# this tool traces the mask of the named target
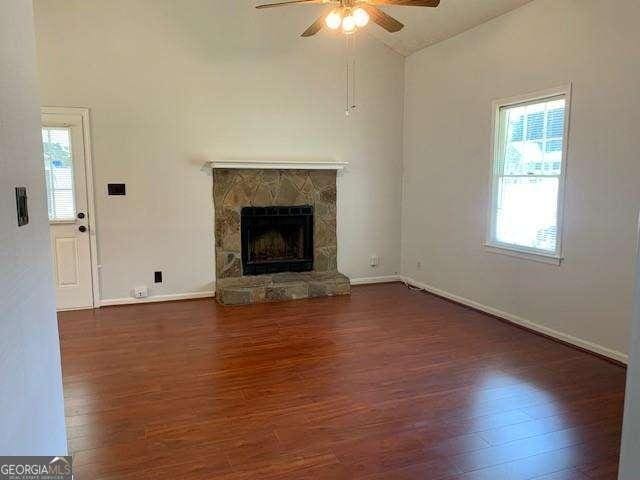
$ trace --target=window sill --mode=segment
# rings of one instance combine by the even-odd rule
[[[527,260],[553,265],[560,266],[563,260],[563,257],[552,254],[537,253],[519,249],[514,247],[509,247],[502,245],[487,243],[485,245],[485,250],[491,253],[505,255],[520,258]]]

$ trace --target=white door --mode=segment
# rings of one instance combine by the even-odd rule
[[[88,181],[87,175],[85,135],[85,116],[80,112],[49,113],[43,109],[42,122],[42,134],[47,197],[53,264],[54,280],[57,296],[57,310],[94,308],[94,298],[89,214]]]

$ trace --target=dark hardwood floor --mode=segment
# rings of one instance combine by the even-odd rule
[[[78,480],[135,479],[333,479],[405,479],[567,480],[616,478],[625,378],[624,368],[428,294],[411,291],[400,284],[354,287],[352,297],[327,298],[242,307],[220,307],[212,300],[204,300],[105,308],[97,311],[68,312],[59,314],[68,434]]]

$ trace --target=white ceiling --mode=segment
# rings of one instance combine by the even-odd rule
[[[525,4],[532,0],[441,0],[440,6],[436,8],[387,6],[381,8],[405,24],[405,28],[400,32],[392,34],[387,32],[375,25],[367,27],[370,34],[374,36],[402,55],[409,55],[428,46],[454,36]]]
[[[366,34],[372,35],[400,54],[405,56],[477,26],[489,20],[522,6],[532,0],[442,0],[438,8],[395,6],[379,6],[383,10],[405,24],[405,28],[397,33],[389,33],[373,23],[366,27]],[[308,27],[320,14],[328,12],[326,5],[310,4],[302,4],[288,7],[261,10],[258,15],[262,23],[270,21],[281,22],[287,26],[281,29],[288,35],[298,35]],[[284,0],[247,0],[252,5],[275,2]],[[230,6],[238,7],[237,0],[228,0]],[[327,35],[326,28],[320,35]]]

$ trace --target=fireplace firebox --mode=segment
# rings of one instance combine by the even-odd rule
[[[284,272],[301,272],[313,270],[313,257],[314,247],[313,235],[314,213],[313,206],[307,205],[297,206],[243,207],[241,211],[241,245],[242,271],[243,275],[257,275]]]

